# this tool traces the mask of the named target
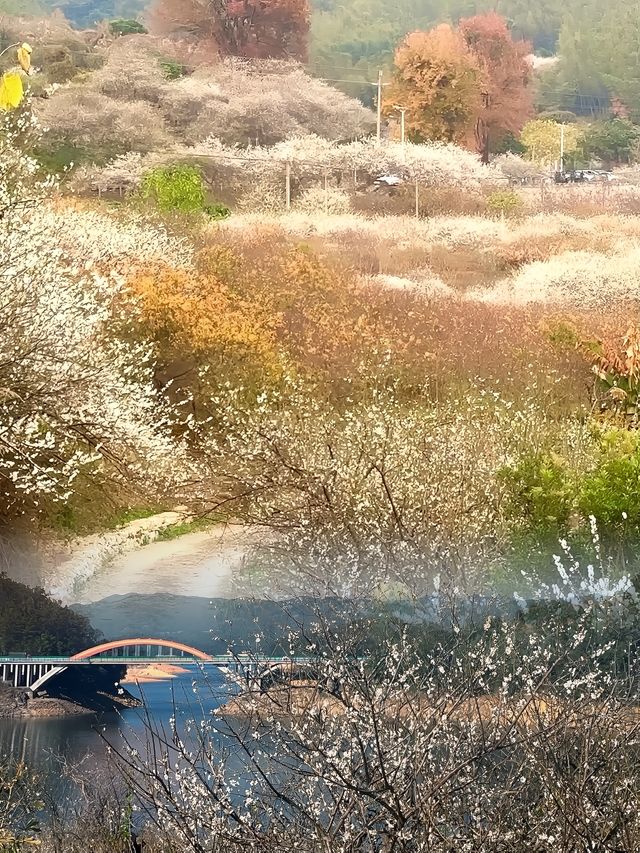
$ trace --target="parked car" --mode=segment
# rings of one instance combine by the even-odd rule
[[[376,178],[374,182],[374,191],[381,189],[392,190],[397,187],[402,185],[405,179],[401,176],[396,174],[383,174]]]
[[[610,181],[615,180],[615,176],[612,173],[605,170],[587,169],[588,170],[583,170],[584,180],[589,182],[600,181]]]

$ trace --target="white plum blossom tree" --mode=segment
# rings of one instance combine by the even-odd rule
[[[0,136],[0,195],[3,211],[0,226],[0,509],[3,514],[37,509],[43,500],[67,501],[78,477],[82,471],[130,485],[137,481],[159,490],[176,479],[176,458],[183,456],[179,445],[170,436],[168,413],[153,387],[151,349],[144,341],[131,343],[126,338],[127,317],[121,306],[122,275],[125,259],[136,253],[140,256],[181,256],[180,246],[158,230],[136,234],[136,226],[58,206],[50,195],[50,180],[38,177],[38,165],[20,152],[13,134]]]
[[[568,853],[577,849],[632,853],[640,840],[638,756],[640,733],[625,683],[634,659],[624,652],[624,631],[604,637],[594,628],[607,615],[588,603],[578,607],[571,622],[560,604],[524,621],[464,610],[464,601],[452,602],[446,618],[438,623],[403,626],[390,618],[378,623],[355,604],[341,629],[319,602],[315,620],[291,630],[288,655],[305,654],[308,662],[262,679],[209,717],[187,723],[172,719],[172,738],[150,728],[149,763],[135,750],[122,755],[125,776],[166,838],[177,839],[182,850],[203,853],[222,850],[301,850],[305,853],[402,852],[518,853],[527,847],[541,853]],[[636,603],[620,598],[617,618],[637,619]],[[615,671],[613,662],[621,651],[627,668]]]
[[[219,432],[203,435],[199,448],[207,475],[200,485],[202,499],[214,509],[225,507],[250,523],[269,529],[276,538],[260,557],[270,565],[270,581],[278,590],[347,596],[400,590],[402,595],[422,595],[438,574],[448,588],[481,589],[488,557],[495,554],[506,531],[500,508],[500,486],[495,474],[507,462],[514,448],[527,441],[527,434],[540,428],[533,416],[525,420],[497,397],[489,406],[480,394],[468,393],[464,406],[452,411],[447,403],[409,407],[395,388],[371,379],[372,388],[362,396],[330,406],[309,383],[292,378],[278,391],[260,394],[256,405],[244,402],[241,390],[231,389],[210,401]]]

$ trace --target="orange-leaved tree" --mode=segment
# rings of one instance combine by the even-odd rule
[[[616,342],[607,339],[580,341],[579,348],[591,359],[593,372],[597,377],[595,390],[596,400],[602,410],[612,410],[625,416],[628,424],[637,429],[640,412],[640,332],[633,322],[622,339],[622,347]]]
[[[308,0],[155,0],[148,15],[151,31],[159,35],[185,39],[205,45],[223,56],[235,56],[265,59],[269,58],[305,60],[307,55],[310,20],[310,9]]]
[[[227,380],[241,379],[247,386],[254,385],[260,386],[277,378],[280,370],[276,333],[280,320],[266,300],[261,304],[235,292],[225,280],[225,268],[231,269],[237,260],[231,253],[221,253],[217,270],[183,270],[160,264],[150,264],[133,271],[127,282],[127,294],[133,298],[136,317],[144,335],[154,342],[157,360],[156,377],[160,385],[167,387],[174,401],[186,396],[198,396],[196,385],[209,394],[211,388]]]
[[[415,32],[406,37],[396,51],[394,80],[385,99],[385,113],[390,115],[400,106],[406,110],[406,125],[409,137],[416,141],[427,139],[458,143],[476,149],[488,163],[490,148],[502,140],[507,133],[518,133],[532,112],[532,96],[530,88],[532,73],[527,57],[530,52],[530,44],[513,39],[504,18],[493,12],[461,20],[458,29],[444,23],[428,32]]]
[[[478,152],[482,155],[483,162],[488,163],[490,147],[501,141],[507,133],[518,134],[533,112],[533,102],[531,88],[532,68],[527,58],[531,51],[531,45],[527,42],[513,39],[504,18],[494,11],[460,20],[459,29],[470,51],[474,54],[482,71],[483,83],[481,109],[475,122],[475,139]]]
[[[448,24],[442,24],[428,32],[414,32],[408,35],[396,50],[394,79],[385,96],[384,111],[389,116],[400,106],[406,109],[406,129],[408,138],[417,142],[429,139],[468,145],[473,138],[474,123],[481,107],[482,72],[477,60],[460,33]]]

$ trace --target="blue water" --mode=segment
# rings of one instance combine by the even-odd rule
[[[98,778],[111,779],[115,773],[111,757],[113,751],[124,752],[129,747],[137,750],[141,756],[148,755],[149,728],[167,735],[167,740],[171,740],[171,719],[175,720],[179,733],[186,733],[192,720],[198,725],[203,718],[207,718],[235,692],[235,687],[227,682],[221,672],[212,668],[204,672],[194,667],[188,672],[170,680],[136,686],[128,684],[127,689],[145,702],[143,708],[126,708],[117,713],[41,719],[0,719],[0,758],[9,756],[23,761],[42,779],[43,787],[58,800],[70,797],[79,777],[94,780]]]

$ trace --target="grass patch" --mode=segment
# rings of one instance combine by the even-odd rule
[[[93,495],[83,490],[74,501],[57,507],[51,512],[47,514],[47,527],[66,536],[84,536],[102,532],[108,530],[116,530],[135,520],[147,518],[166,511],[167,507],[156,505],[136,505],[131,507],[121,506],[115,509],[111,503],[101,500],[102,496],[99,492]]]
[[[104,527],[107,529],[116,529],[124,526],[134,521],[151,517],[158,514],[168,511],[168,507],[158,506],[146,506],[142,505],[120,509],[104,521]]]
[[[190,533],[200,532],[207,530],[216,524],[220,523],[225,520],[223,516],[208,516],[203,518],[197,518],[190,521],[185,521],[166,526],[159,531],[155,541],[170,541]]]

